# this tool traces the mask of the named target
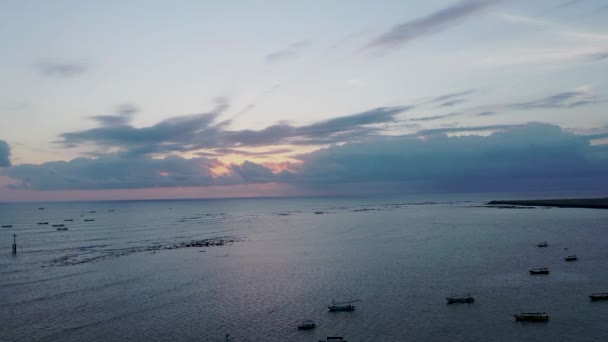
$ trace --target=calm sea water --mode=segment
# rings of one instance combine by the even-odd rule
[[[604,341],[608,339],[608,302],[589,302],[588,293],[608,291],[608,210],[574,209],[501,209],[481,207],[482,203],[500,195],[388,196],[384,197],[55,203],[39,204],[0,204],[0,225],[12,224],[14,228],[0,228],[0,341],[222,341],[228,332],[235,341],[316,341],[330,335],[344,336],[350,341]],[[243,238],[241,242],[221,247],[191,248],[120,255],[152,246],[172,244],[193,240],[228,236]],[[551,317],[550,323],[530,324],[515,323],[512,315],[521,311],[547,311]],[[328,313],[326,307],[331,300],[359,299],[356,312]],[[446,305],[446,295],[469,292],[477,298],[474,304]],[[298,332],[296,324],[305,319],[316,320],[318,329]],[[549,276],[529,276],[528,268],[550,267]],[[52,261],[64,257],[82,263],[70,266]],[[12,234],[17,234],[18,255],[11,255]],[[567,264],[562,257],[576,253],[581,260]],[[57,231],[51,224],[65,223],[69,231]],[[536,248],[534,244],[547,239],[549,248]],[[49,225],[35,224],[47,220]]]

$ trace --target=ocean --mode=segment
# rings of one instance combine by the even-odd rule
[[[227,333],[235,341],[319,341],[328,336],[342,336],[349,341],[606,341],[608,337],[608,302],[590,302],[588,294],[608,291],[608,210],[543,208],[514,209],[485,207],[486,200],[524,197],[514,193],[349,197],[81,202],[0,204],[0,224],[13,226],[0,229],[0,341],[224,341]],[[552,317],[548,323],[515,323],[513,313],[545,311]],[[332,301],[358,300],[356,311],[332,313],[326,307]],[[447,305],[445,297],[455,293],[471,293],[476,303]],[[188,242],[205,240],[224,241],[220,246],[187,247]],[[317,322],[316,330],[298,331],[296,325],[307,318]],[[530,276],[529,268],[549,267],[550,275]],[[11,255],[13,234],[17,235],[18,253]],[[564,262],[565,255],[577,254],[579,261]],[[52,224],[64,224],[69,230],[60,232]],[[535,247],[539,241],[548,241],[548,248]]]

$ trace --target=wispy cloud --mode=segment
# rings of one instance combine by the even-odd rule
[[[135,127],[128,123],[129,116],[121,115],[110,115],[93,117],[101,126],[82,131],[62,133],[59,143],[66,147],[72,147],[84,145],[92,145],[117,150],[124,154],[133,156],[216,149],[255,147],[284,144],[297,145],[321,145],[363,139],[383,130],[377,125],[397,122],[397,114],[410,110],[412,106],[399,106],[395,107],[382,107],[359,113],[330,119],[306,125],[297,126],[281,123],[269,126],[261,130],[226,130],[227,121],[216,123],[217,118],[226,108],[219,107],[207,113],[169,118],[149,127]]]
[[[437,108],[444,107],[451,107],[456,105],[461,104],[467,101],[467,99],[455,99],[453,100],[444,102],[436,106]]]
[[[413,40],[435,34],[445,30],[461,22],[468,17],[481,12],[485,9],[500,1],[494,0],[462,0],[444,8],[425,16],[396,25],[386,32],[377,37],[368,44],[368,48],[393,48],[401,46]]]
[[[292,59],[299,57],[305,50],[307,48],[311,46],[311,42],[307,40],[303,40],[293,43],[286,47],[268,54],[265,58],[266,62],[270,63],[274,63],[285,60]]]
[[[133,116],[138,110],[134,105],[128,104],[125,104],[117,106],[116,111],[117,113],[113,115],[101,115],[93,116],[90,118],[100,123],[102,126],[123,126],[129,124]]]
[[[559,92],[539,99],[523,102],[517,102],[506,105],[509,108],[520,110],[538,109],[542,108],[549,109],[553,109],[564,108],[569,109],[600,102],[602,101],[591,91],[585,87],[574,89],[574,90]]]
[[[458,116],[462,115],[462,113],[451,113],[447,114],[431,116],[416,118],[410,118],[409,121],[420,122],[433,121],[446,118]]]
[[[474,88],[469,90],[465,90],[465,91],[449,93],[438,96],[433,98],[430,102],[438,103],[439,102],[443,102],[468,95],[469,95],[475,92]]]
[[[484,112],[480,112],[476,114],[474,115],[476,116],[490,116],[498,114],[497,112],[493,111],[482,111]]]
[[[84,73],[88,70],[89,66],[87,64],[80,62],[65,62],[61,63],[57,62],[42,62],[38,66],[40,73],[44,76],[55,78],[69,78],[77,76]]]

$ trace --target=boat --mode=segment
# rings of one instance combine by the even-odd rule
[[[539,243],[535,246],[540,247],[548,247],[548,242],[544,241]]]
[[[53,224],[52,227],[63,227],[66,225],[62,224]]]
[[[10,225],[2,225],[2,228],[11,228],[14,226]]]
[[[95,221],[95,219],[84,219],[84,222],[90,222]]]
[[[351,304],[353,303],[361,300],[356,299],[358,300],[353,300],[341,302],[335,302],[333,299],[332,302],[328,307],[328,308],[330,312],[347,311],[354,311],[355,309],[355,305]]]
[[[564,258],[566,262],[567,261],[574,261],[578,260],[577,256],[575,255],[569,255]]]
[[[316,323],[314,321],[310,320],[306,320],[301,322],[300,322],[297,327],[298,327],[298,330],[308,330],[313,329],[316,327]]]
[[[446,297],[448,304],[461,303],[474,303],[474,298],[469,294],[465,294],[467,295],[455,295],[448,297]]]
[[[67,227],[63,226],[61,227],[60,227],[55,228],[59,231],[67,231],[68,229]]]
[[[592,301],[607,300],[608,300],[608,293],[594,293],[589,296]]]
[[[89,211],[89,213],[96,213],[96,211]]]
[[[50,223],[46,222],[39,222],[36,224],[41,225],[47,225]]]
[[[39,207],[38,210],[43,210],[46,208],[42,207]]]
[[[334,336],[333,336],[329,336],[324,340],[319,340],[319,342],[349,342],[342,337]]]
[[[532,322],[544,322],[548,321],[550,317],[547,313],[543,312],[523,312],[519,314],[514,314],[515,320],[521,322],[521,321]]]
[[[550,273],[548,268],[537,268],[529,270],[530,274],[533,275],[549,274]]]
[[[63,221],[67,222],[71,222],[75,220],[71,219],[66,219]]]

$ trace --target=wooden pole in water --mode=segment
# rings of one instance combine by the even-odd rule
[[[17,252],[16,238],[16,234],[12,235],[14,236],[14,241],[12,247],[12,254],[16,254]]]

